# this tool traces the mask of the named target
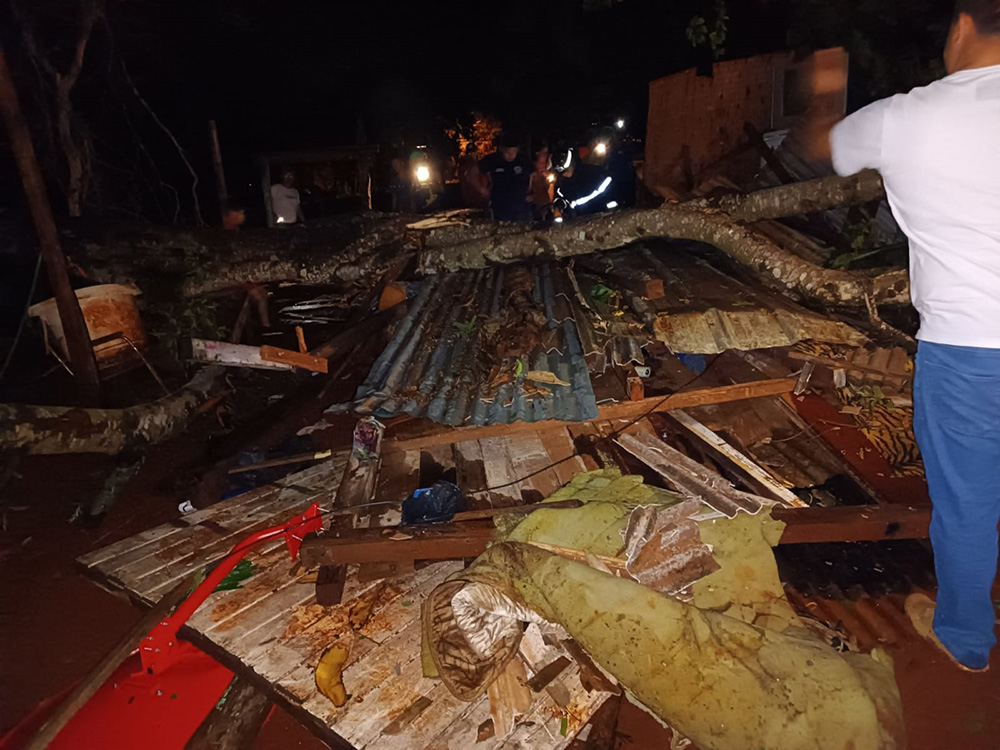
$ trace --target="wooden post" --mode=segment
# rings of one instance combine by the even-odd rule
[[[209,131],[211,144],[213,167],[214,167],[219,205],[220,215],[223,221],[225,221],[225,215],[228,202],[228,195],[219,141],[217,128],[215,120],[209,120]]]
[[[39,241],[39,247],[56,302],[66,340],[73,371],[83,399],[90,404],[96,404],[100,398],[100,384],[98,370],[89,333],[77,298],[70,284],[65,256],[62,250],[45,187],[38,165],[30,135],[4,54],[0,50],[0,109],[7,129],[8,137],[19,171]]]
[[[209,713],[195,732],[185,745],[185,750],[242,750],[253,746],[262,727],[269,715],[273,704],[270,697],[259,691],[247,680],[237,675],[233,679],[222,699]]]

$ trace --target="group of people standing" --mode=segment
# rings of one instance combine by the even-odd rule
[[[580,215],[630,205],[634,202],[635,178],[631,160],[611,141],[599,140],[586,147],[553,152],[546,146],[535,152],[533,162],[523,153],[516,137],[506,134],[500,138],[498,150],[478,161],[471,154],[464,157],[457,170],[465,206],[473,208],[489,208],[495,220],[517,222],[542,221],[558,217],[568,209]]]

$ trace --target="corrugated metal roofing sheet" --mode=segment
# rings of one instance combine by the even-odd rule
[[[522,356],[520,369],[512,359],[502,364],[511,374],[507,382],[491,386],[490,362],[483,362],[479,328],[503,318],[509,305],[504,293],[505,276],[514,272],[510,266],[461,272],[426,280],[408,313],[356,394],[355,409],[360,412],[386,415],[404,413],[451,425],[504,423],[542,420],[583,421],[597,417],[597,406],[590,378],[588,359],[594,368],[602,370],[611,359],[641,357],[640,341],[623,342],[601,330],[604,325],[595,311],[583,309],[583,296],[576,293],[570,271],[558,263],[532,266],[534,285],[531,296],[537,309],[544,312],[548,333],[530,352]],[[547,385],[525,380],[526,373],[537,370],[550,372],[567,385]]]

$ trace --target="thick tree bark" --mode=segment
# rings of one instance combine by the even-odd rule
[[[877,304],[907,304],[909,288],[905,270],[895,270],[875,276],[822,268],[801,259],[746,226],[741,222],[801,213],[839,205],[867,202],[878,196],[878,182],[869,174],[847,178],[826,178],[793,186],[785,186],[731,199],[726,205],[740,219],[704,203],[672,204],[649,210],[634,210],[603,215],[587,221],[542,230],[484,237],[449,246],[425,248],[420,255],[420,270],[426,273],[443,272],[469,268],[483,268],[496,263],[512,263],[536,257],[568,257],[621,247],[635,241],[657,237],[702,241],[713,245],[743,264],[802,296],[830,305],[864,306],[866,297]]]
[[[149,403],[121,409],[91,409],[72,407],[0,404],[0,451],[24,451],[30,454],[85,453],[115,454],[161,441],[177,433],[211,396],[218,376],[224,369],[220,367],[210,367],[198,373],[180,392]]]
[[[840,207],[862,204],[885,198],[885,191],[881,175],[875,170],[866,170],[848,177],[832,177],[790,184],[741,195],[728,196],[720,200],[717,207],[735,221],[751,222],[803,214]]]

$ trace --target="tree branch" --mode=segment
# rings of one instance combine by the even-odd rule
[[[198,226],[206,226],[200,210],[200,205],[197,193],[197,188],[199,179],[197,173],[192,166],[183,149],[173,134],[160,119],[149,104],[138,91],[127,70],[123,60],[122,67],[127,82],[136,97],[157,125],[167,136],[171,141],[184,164],[191,175],[192,179],[191,193],[195,220]]]
[[[512,263],[535,257],[568,257],[621,247],[637,240],[662,237],[700,241],[714,245],[744,265],[776,281],[789,290],[825,304],[863,306],[867,294],[878,304],[907,304],[909,289],[905,270],[895,270],[876,276],[822,268],[789,252],[742,223],[873,200],[878,194],[880,182],[872,174],[864,174],[848,178],[835,177],[776,188],[733,198],[726,203],[734,215],[708,207],[703,201],[684,204],[667,204],[655,209],[627,211],[602,215],[589,220],[536,231],[490,235],[447,246],[423,249],[418,266],[425,273],[484,267],[497,263]]]

